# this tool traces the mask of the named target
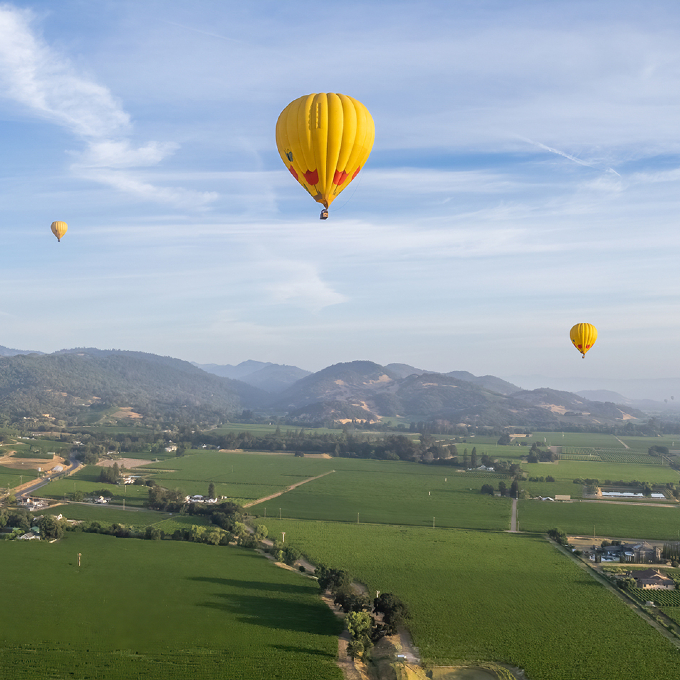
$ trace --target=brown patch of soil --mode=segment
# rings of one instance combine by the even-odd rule
[[[39,468],[43,471],[49,471],[58,465],[62,465],[64,468],[69,467],[60,456],[56,456],[51,459],[44,459],[38,458],[34,459],[28,458],[15,458],[11,455],[16,451],[10,451],[0,457],[0,465],[8,468],[21,470],[22,469],[31,469],[36,470]]]
[[[116,460],[110,459],[97,462],[97,465],[103,467],[112,467],[116,462],[121,467],[128,469],[132,469],[141,466],[155,462],[151,460],[127,458],[117,458]]]

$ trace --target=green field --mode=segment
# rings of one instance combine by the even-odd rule
[[[0,491],[4,491],[19,486],[22,482],[26,482],[32,479],[37,479],[38,475],[37,470],[29,469],[16,469],[0,466]]]
[[[188,495],[207,495],[209,482],[214,482],[217,496],[223,495],[236,502],[247,502],[275,493],[303,480],[331,471],[335,465],[334,460],[321,458],[297,457],[291,454],[276,455],[231,453],[216,451],[202,451],[158,463],[153,463],[136,469],[137,474],[148,474],[159,484],[168,488],[180,488]]]
[[[51,482],[37,491],[34,495],[47,498],[62,499],[75,491],[81,491],[87,496],[102,489],[107,489],[114,494],[110,502],[115,505],[124,505],[134,507],[143,507],[148,500],[148,487],[141,485],[115,485],[98,481],[102,468],[94,465],[88,465],[69,476]]]
[[[535,532],[545,532],[553,528],[559,528],[568,534],[625,538],[664,540],[678,540],[680,527],[680,507],[654,507],[638,505],[631,503],[589,502],[555,503],[532,500],[519,500],[518,505],[518,519],[520,531]]]
[[[278,516],[280,507],[282,516],[290,518],[331,520],[345,522],[357,522],[357,513],[359,522],[429,526],[439,526],[503,530],[510,527],[510,500],[506,498],[494,498],[480,493],[481,486],[486,483],[497,484],[503,477],[494,473],[458,472],[450,468],[420,465],[414,463],[349,459],[333,459],[334,473],[299,487],[274,499],[251,507],[249,512],[262,516]]]
[[[669,467],[657,464],[623,464],[589,461],[561,460],[553,464],[538,463],[530,464],[526,463],[522,465],[522,469],[530,476],[542,476],[551,475],[557,480],[572,480],[576,478],[588,478],[597,479],[603,484],[605,480],[620,481],[646,481],[652,484],[662,484],[680,481],[680,472]],[[648,457],[650,461],[659,461],[651,457]]]
[[[37,678],[181,680],[251,680],[259,678],[290,678],[294,680],[341,680],[342,674],[335,665],[338,638],[342,625],[318,597],[316,583],[298,574],[278,568],[252,551],[171,541],[145,541],[92,534],[70,533],[58,543],[0,542],[3,582],[3,605],[0,615],[0,638],[3,644],[0,677],[4,680],[33,680]],[[82,555],[81,567],[77,566],[78,553]]]
[[[157,524],[171,517],[171,513],[148,510],[125,510],[107,505],[99,505],[75,503],[68,503],[55,506],[49,510],[50,514],[61,514],[66,518],[70,520],[99,521],[102,525],[118,524],[139,526],[143,527]],[[34,514],[43,514],[43,510]]]
[[[652,677],[656,680],[677,679],[679,651],[564,554],[539,537],[498,533],[435,529],[356,525],[322,522],[273,520],[266,522],[271,536],[286,531],[286,541],[300,548],[314,562],[347,569],[372,592],[393,592],[407,603],[412,613],[409,628],[426,664],[443,665],[480,661],[504,662],[524,669],[531,680],[577,680],[602,678],[603,669],[610,668],[615,656],[616,680],[637,680]]]

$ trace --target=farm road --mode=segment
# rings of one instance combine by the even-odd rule
[[[327,475],[335,472],[335,469],[330,471],[322,474],[302,481],[292,485],[281,491],[262,498],[256,500],[243,505],[243,508],[248,508],[255,505],[283,495],[283,494],[296,488],[301,485],[305,484],[323,477]]]
[[[624,447],[625,449],[629,449],[631,448],[622,441],[622,440],[615,436],[615,440],[616,438]]]
[[[517,499],[513,497],[512,506],[511,521],[510,532],[517,532]]]

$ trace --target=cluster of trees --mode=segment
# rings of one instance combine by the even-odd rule
[[[547,462],[552,462],[558,459],[558,455],[546,448],[542,449],[538,443],[534,442],[531,447],[526,461],[530,463]]]
[[[556,481],[554,477],[549,475],[550,476],[542,477],[544,476],[536,477],[529,477],[528,481],[533,482],[554,482]]]
[[[117,484],[121,476],[121,468],[119,468],[118,464],[114,462],[113,466],[109,467],[102,467],[100,472],[99,481],[106,483],[113,484]]]
[[[568,543],[567,536],[565,532],[557,528],[553,528],[547,532],[549,537],[558,543],[567,547]]]
[[[509,489],[504,481],[500,481],[498,485],[498,492],[502,497],[508,496],[512,498],[518,498],[520,490],[519,487],[519,483],[517,479],[513,479]],[[480,491],[483,494],[487,494],[493,496],[495,495],[495,490],[492,484],[483,484]]]
[[[394,634],[409,616],[408,607],[393,593],[382,593],[372,600],[369,596],[357,593],[352,587],[350,574],[344,570],[334,569],[321,565],[315,568],[319,586],[322,592],[328,591],[333,595],[335,604],[347,614],[345,621],[352,638],[347,651],[351,657],[364,659],[375,643],[384,636]]]
[[[29,531],[31,527],[31,518],[28,512],[19,508],[0,508],[0,528],[9,527],[13,527],[21,529],[25,532]]]
[[[666,560],[671,560],[676,562],[680,562],[680,542],[671,542],[663,544],[662,553],[662,557]]]
[[[137,538],[149,540],[160,540],[167,539],[203,543],[214,545],[226,545],[234,543],[248,547],[255,547],[257,540],[267,536],[267,527],[259,524],[253,537],[243,521],[242,508],[234,503],[226,502],[218,505],[185,504],[180,511],[185,514],[209,516],[211,525],[193,525],[189,528],[175,530],[174,534],[166,534],[157,527],[149,526],[142,528],[115,523],[110,525],[103,525],[96,521],[85,523],[69,528],[73,530],[113,535],[120,538]],[[156,490],[167,491],[160,486],[150,487],[150,494]]]

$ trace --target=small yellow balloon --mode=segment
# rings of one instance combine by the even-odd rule
[[[54,221],[51,225],[51,229],[52,233],[56,236],[59,242],[64,235],[67,231],[68,227],[66,223],[62,221]]]
[[[570,338],[573,344],[576,348],[582,354],[582,358],[585,358],[585,354],[591,349],[597,339],[597,330],[591,323],[580,323],[573,326],[570,332]]]
[[[328,218],[328,208],[338,194],[346,188],[363,167],[369,156],[374,142],[375,130],[374,122],[367,108],[357,100],[345,95],[333,93],[317,93],[303,96],[290,103],[281,113],[276,124],[276,143],[281,159],[295,179],[306,189],[315,200],[325,206],[320,219]]]

